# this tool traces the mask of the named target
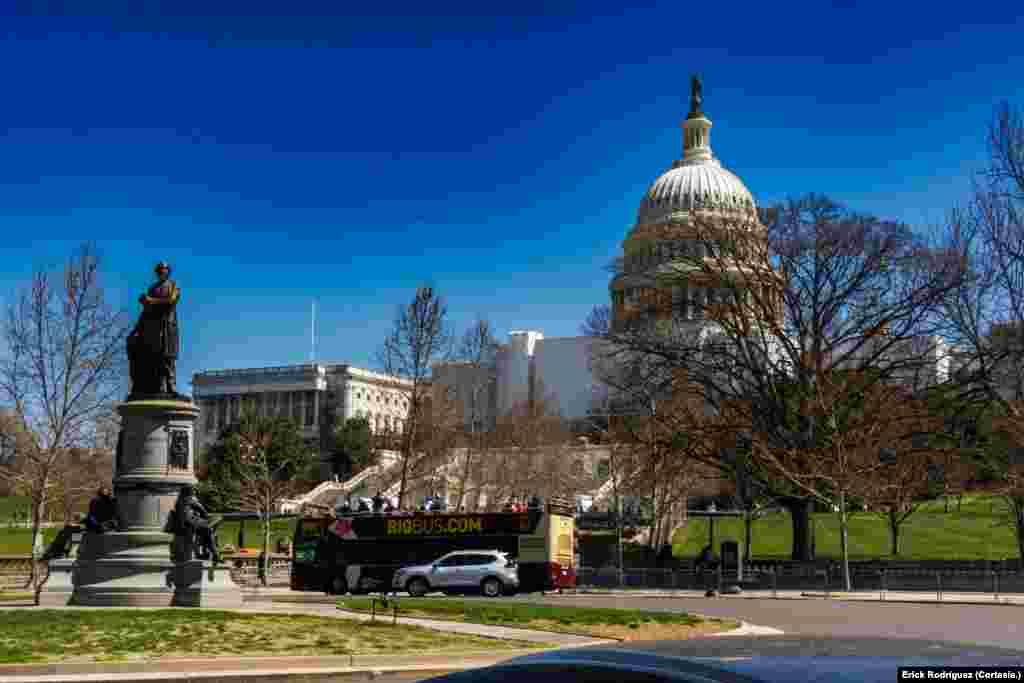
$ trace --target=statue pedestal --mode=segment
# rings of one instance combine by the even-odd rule
[[[123,527],[117,532],[85,533],[74,564],[72,605],[95,606],[166,606],[197,603],[178,602],[175,588],[189,585],[187,572],[181,573],[171,559],[171,546],[175,537],[163,530],[182,487],[197,483],[193,471],[194,436],[193,427],[200,410],[189,400],[148,398],[128,401],[118,406],[123,430],[115,463],[114,490]],[[239,603],[242,595],[235,585]]]
[[[170,559],[170,546],[173,536],[157,531],[126,531],[99,534],[87,532],[80,547],[74,573],[74,591],[69,604],[85,606],[171,606],[173,597],[172,571],[175,565]]]
[[[224,565],[214,566],[212,562],[204,560],[191,560],[175,564],[172,574],[174,585],[173,605],[190,607],[231,608],[241,607],[243,602],[241,590],[231,577],[229,568]]]
[[[39,593],[39,600],[38,605],[42,607],[62,607],[68,605],[74,589],[73,576],[76,561],[72,559],[55,559],[48,562],[48,576]]]

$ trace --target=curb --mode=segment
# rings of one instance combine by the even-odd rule
[[[893,604],[897,603],[914,604],[995,606],[1008,607],[1024,607],[1024,599],[1019,598],[1013,599],[1009,598],[991,599],[992,600],[953,598],[938,600],[934,598],[928,599],[914,596],[902,598],[898,597],[847,595],[835,593],[831,594],[806,592],[801,594],[800,598],[793,599],[824,599],[851,602],[864,602]]]
[[[878,593],[849,595],[838,592],[827,593],[823,592],[794,592],[786,594],[769,595],[744,593],[740,594],[719,594],[713,599],[783,600],[802,600],[825,599],[855,602],[870,602],[928,604],[960,604],[986,606],[1024,606],[1024,596],[1000,597],[999,600],[978,598],[944,598],[940,600],[918,596],[898,597],[901,592],[888,591],[889,595],[881,598]],[[571,595],[646,598],[674,598],[707,599],[703,592],[665,592],[659,593],[648,591],[581,590]]]
[[[434,675],[495,665],[508,659],[529,654],[537,654],[537,650],[512,650],[497,656],[489,654],[461,655],[435,655],[398,657],[386,655],[360,655],[324,658],[309,657],[227,658],[222,660],[187,658],[113,664],[95,663],[86,664],[6,665],[0,668],[0,683],[70,683],[76,681],[117,681],[121,683],[136,681],[172,681],[201,680],[207,683],[222,681],[234,683],[251,680],[268,683],[272,681],[369,680],[386,673],[417,672]],[[330,664],[310,665],[311,660],[335,659]],[[196,669],[224,664],[228,668],[201,670]],[[175,669],[168,671],[152,671],[161,665]]]

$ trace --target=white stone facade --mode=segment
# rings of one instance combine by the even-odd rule
[[[373,433],[402,432],[407,415],[410,382],[345,364],[303,364],[301,365],[208,371],[193,375],[193,396],[201,411],[196,431],[197,453],[214,441],[221,430],[240,416],[243,401],[251,401],[259,415],[292,417],[301,425],[304,437],[316,446],[323,456],[332,427],[340,420],[355,417],[367,417]]]

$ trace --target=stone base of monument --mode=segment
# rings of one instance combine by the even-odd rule
[[[73,576],[76,560],[72,559],[56,559],[49,561],[48,576],[39,593],[38,605],[44,607],[60,607],[68,605],[74,590]]]
[[[85,535],[75,565],[73,580],[74,590],[69,604],[83,606],[172,606],[174,589],[171,582],[174,565],[170,558],[169,549],[172,535],[147,530]]]
[[[176,564],[172,573],[174,585],[174,595],[172,604],[176,606],[216,608],[237,608],[242,606],[243,599],[241,589],[231,578],[229,567],[222,565],[215,565],[209,560],[192,560]]]
[[[175,597],[174,564],[171,558],[171,544],[175,537],[164,529],[181,487],[196,483],[193,471],[193,425],[200,410],[184,396],[133,396],[116,408],[122,417],[114,470],[113,487],[119,513],[122,531],[84,534],[78,553],[73,576],[74,588],[70,604],[88,606],[172,606]]]

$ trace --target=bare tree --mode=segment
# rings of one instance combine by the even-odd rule
[[[447,319],[447,308],[443,299],[430,287],[419,287],[411,304],[399,308],[392,330],[386,338],[380,354],[380,363],[385,373],[409,381],[408,411],[401,439],[400,483],[398,497],[399,506],[404,505],[409,469],[416,456],[415,449],[417,442],[422,439],[430,393],[432,365],[450,359],[453,339]]]
[[[987,464],[997,463],[999,478],[996,489],[1002,501],[1005,515],[1017,539],[1019,557],[1024,561],[1024,422],[1019,417],[1024,411],[1024,405],[1015,402],[1011,407],[1012,411],[1006,411],[994,418],[992,426],[996,437],[986,460]]]
[[[210,468],[219,470],[215,479],[229,478],[236,482],[241,509],[259,513],[262,524],[262,556],[261,579],[265,586],[269,576],[270,537],[272,516],[279,508],[281,501],[294,495],[302,484],[295,479],[305,472],[314,460],[314,450],[303,441],[300,430],[296,423],[287,418],[261,417],[247,404],[238,423],[229,427],[211,450]]]
[[[989,163],[975,181],[973,196],[966,206],[952,210],[942,241],[961,254],[967,275],[948,301],[944,313],[949,324],[948,333],[958,348],[959,403],[964,419],[970,421],[985,413],[996,426],[998,447],[974,448],[971,453],[1001,478],[1004,500],[1012,517],[1024,558],[1024,496],[1020,495],[1020,448],[1024,441],[1016,439],[1024,432],[1024,118],[1020,109],[1005,102],[996,107],[988,131]]]
[[[962,269],[959,254],[934,248],[907,226],[852,212],[826,198],[812,195],[751,215],[721,220],[696,212],[679,225],[670,224],[648,254],[628,254],[618,265],[613,287],[614,310],[596,309],[585,326],[588,333],[604,339],[600,368],[611,368],[605,380],[628,402],[631,395],[685,391],[712,416],[742,415],[750,422],[728,425],[734,436],[744,433],[777,451],[812,453],[816,448],[797,427],[803,405],[820,403],[821,379],[840,369],[872,370],[872,382],[930,382],[921,370],[945,351],[935,335],[942,327],[939,312],[946,295],[957,285]],[[810,514],[813,497],[784,477],[773,477],[765,487],[793,515],[794,559],[810,559]],[[728,471],[722,452],[701,455],[705,463]],[[734,412],[726,408],[746,402],[756,405],[758,410]]]
[[[430,399],[425,405],[421,414],[419,436],[412,446],[416,456],[410,460],[406,476],[406,492],[414,492],[416,496],[447,496],[452,481],[458,478],[459,464],[457,455],[459,440],[462,433],[463,418],[460,403],[455,400],[454,392],[451,387],[433,385]]]
[[[62,464],[73,448],[85,448],[95,443],[97,420],[110,413],[118,395],[126,390],[126,358],[124,342],[131,323],[108,303],[100,282],[100,260],[92,246],[81,246],[59,274],[38,270],[8,309],[3,331],[7,353],[0,363],[0,396],[13,406],[21,437],[17,445],[17,468],[1,467],[0,474],[31,500],[33,548],[37,547],[41,530],[40,525],[53,498]],[[33,567],[32,582],[38,577]]]
[[[51,510],[59,512],[61,520],[66,524],[74,521],[75,514],[86,513],[89,501],[101,486],[112,487],[112,477],[114,466],[114,454],[111,450],[90,448],[86,449],[71,449],[66,458],[61,459],[57,468]]]
[[[493,430],[490,400],[492,390],[497,380],[497,353],[499,346],[494,336],[489,321],[478,319],[463,335],[457,355],[468,382],[460,383],[459,389],[465,391],[462,399],[466,430],[465,446],[459,478],[459,491],[454,505],[460,509],[467,501],[467,487],[476,468],[477,458],[486,457],[486,447],[492,439],[489,433]]]
[[[494,439],[495,446],[485,470],[484,484],[488,492],[488,500],[497,505],[510,498],[536,495],[544,497],[571,496],[578,492],[585,477],[583,464],[571,452],[571,435],[558,411],[557,404],[550,395],[546,396],[541,385],[535,398],[514,404],[509,412],[498,418]]]

